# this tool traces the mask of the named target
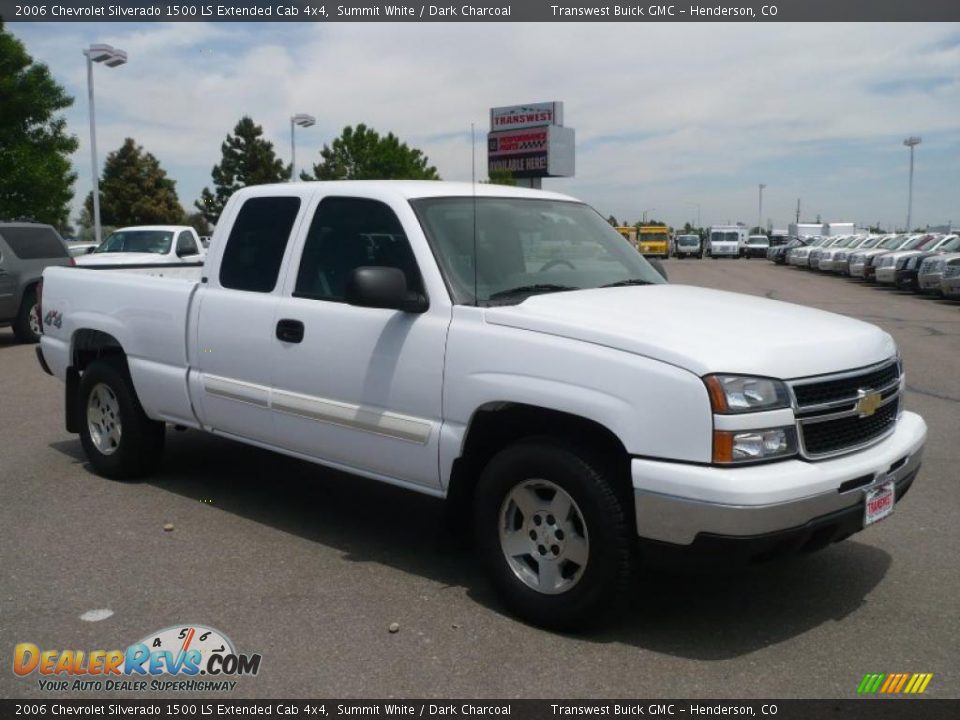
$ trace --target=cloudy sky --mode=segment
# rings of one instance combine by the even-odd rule
[[[621,220],[638,221],[644,210],[675,225],[700,216],[703,224],[740,220],[753,224],[758,218],[758,183],[765,183],[763,215],[779,228],[793,219],[799,197],[803,219],[844,220],[893,226],[905,223],[909,154],[901,141],[910,134],[923,136],[916,158],[913,224],[960,223],[960,24],[535,24],[96,24],[12,23],[7,26],[77,99],[67,114],[69,129],[79,137],[77,203],[90,191],[90,166],[85,64],[80,49],[97,41],[126,49],[131,62],[115,70],[98,65],[95,74],[100,161],[130,135],[156,156],[176,183],[181,202],[189,208],[209,179],[223,139],[244,113],[262,125],[281,157],[290,161],[289,116],[300,111],[317,116],[317,126],[297,132],[297,165],[303,167],[346,126],[363,122],[423,149],[444,179],[469,180],[471,171],[470,125],[476,124],[478,167],[485,168],[485,138],[491,106],[550,100],[564,101],[566,124],[577,129],[576,178],[544,180],[544,187],[573,194]]]

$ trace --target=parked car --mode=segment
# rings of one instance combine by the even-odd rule
[[[120,228],[112,233],[91,253],[77,258],[77,265],[84,267],[93,266],[125,266],[202,264],[205,256],[205,252],[194,228],[183,226],[158,226],[140,226]]]
[[[960,299],[960,262],[953,260],[948,263],[944,269],[940,283],[940,292],[943,297],[953,299]]]
[[[917,243],[922,239],[923,235],[910,234],[900,235],[895,248],[876,253],[870,254],[866,257],[863,270],[863,278],[866,283],[876,283],[876,272],[883,258],[890,253],[909,248]]]
[[[884,236],[879,243],[872,248],[865,250],[859,250],[855,252],[850,256],[848,265],[849,269],[849,276],[857,278],[866,279],[867,269],[870,265],[874,256],[878,256],[895,249],[907,242],[909,236],[898,234],[890,234]]]
[[[767,254],[767,259],[777,264],[782,265],[787,263],[788,257],[788,253],[795,248],[805,246],[808,242],[802,238],[791,238],[787,243],[769,247]]]
[[[603,617],[606,606],[631,583],[638,542],[692,552],[741,552],[753,559],[827,546],[889,515],[917,478],[927,431],[923,418],[902,408],[905,375],[896,344],[887,331],[853,318],[748,295],[666,283],[642,256],[591,208],[569,196],[520,188],[441,182],[367,181],[250,186],[231,196],[218,223],[210,256],[194,283],[112,270],[49,268],[44,275],[42,365],[66,383],[66,427],[76,433],[96,473],[127,479],[155,471],[162,452],[165,422],[196,428],[445,499],[453,519],[471,528],[490,581],[505,605],[528,621],[551,627],[570,627]],[[643,307],[670,308],[665,314],[636,312]],[[735,317],[742,333],[716,318]]]
[[[932,257],[937,257],[960,251],[960,236],[954,235],[940,235],[937,242],[919,251],[912,252],[903,264],[898,260],[895,278],[895,284],[898,289],[912,289],[918,293],[922,292],[919,283],[919,274],[922,263]]]
[[[37,287],[44,269],[49,266],[65,266],[73,264],[62,238],[51,225],[32,223],[0,223],[0,326],[11,325],[15,336],[20,342],[33,343],[39,341],[40,319],[37,314]]]
[[[692,257],[696,257],[699,259],[703,257],[703,250],[701,238],[695,234],[687,234],[683,235],[678,235],[675,240],[674,253],[677,258]]]
[[[850,272],[850,258],[858,252],[872,249],[882,241],[884,236],[880,235],[872,235],[868,236],[859,236],[858,241],[836,251],[831,253],[829,257],[821,261],[821,268],[838,274],[842,276],[849,276]]]
[[[807,245],[793,248],[788,255],[788,264],[798,267],[809,267],[809,257],[811,252],[831,239],[828,237],[815,237],[810,239]]]
[[[770,246],[770,239],[765,235],[750,235],[747,240],[744,250],[744,256],[748,259],[756,257],[766,257],[766,253]]]
[[[949,252],[942,254],[935,254],[924,259],[919,267],[916,288],[917,292],[928,294],[941,294],[941,284],[942,278],[948,266],[960,263],[960,252]]]
[[[819,264],[820,258],[827,249],[837,247],[848,241],[850,236],[845,235],[829,236],[825,242],[813,249],[808,256],[807,261],[807,268],[814,270],[819,270]]]
[[[935,249],[940,243],[943,237],[933,234],[920,235],[915,241],[909,242],[898,250],[884,254],[874,263],[876,280],[877,284],[900,286],[906,279],[905,271],[908,260],[922,253],[922,251]]]
[[[708,237],[708,255],[714,260],[722,257],[733,258],[740,258],[742,246],[746,243],[747,231],[744,227],[727,225],[711,226]]]
[[[821,250],[817,260],[816,269],[821,272],[833,272],[835,267],[835,263],[834,259],[842,252],[858,245],[864,241],[865,236],[855,235],[849,235],[842,238],[829,247]]]

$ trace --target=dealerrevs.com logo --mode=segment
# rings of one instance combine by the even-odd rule
[[[261,654],[237,654],[231,641],[222,633],[212,628],[200,625],[171,626],[147,636],[123,650],[101,650],[43,649],[30,642],[17,644],[14,649],[13,671],[17,676],[26,677],[36,674],[39,689],[49,691],[231,691],[238,685],[238,676],[256,676],[260,668]]]

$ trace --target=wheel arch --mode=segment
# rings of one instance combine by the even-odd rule
[[[486,403],[475,410],[467,426],[459,455],[453,462],[447,489],[448,514],[456,525],[470,509],[474,490],[483,468],[496,453],[511,444],[526,438],[544,438],[560,442],[564,447],[584,450],[602,463],[610,474],[611,481],[623,500],[632,502],[632,483],[630,473],[630,456],[623,442],[614,432],[600,422],[586,417],[541,406],[504,401]]]
[[[126,367],[126,354],[120,342],[112,335],[104,331],[88,328],[82,328],[74,332],[71,338],[70,363],[66,372],[65,405],[65,421],[67,432],[80,433],[82,418],[82,410],[79,399],[80,375],[92,362],[105,357],[113,358]]]

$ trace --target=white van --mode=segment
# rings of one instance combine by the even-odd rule
[[[741,255],[742,248],[746,245],[748,233],[746,228],[738,225],[717,225],[710,228],[708,243],[708,253],[713,258],[723,257],[736,258]]]

